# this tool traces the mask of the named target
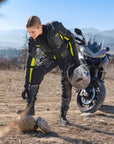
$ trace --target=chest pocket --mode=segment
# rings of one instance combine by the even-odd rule
[[[61,48],[64,42],[64,39],[62,35],[58,33],[56,33],[53,37],[53,41],[54,43],[56,48],[59,49]]]

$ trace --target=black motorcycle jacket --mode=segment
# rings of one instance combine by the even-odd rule
[[[25,85],[23,86],[27,87],[31,82],[31,75],[33,68],[34,68],[37,54],[37,50],[40,49],[44,52],[43,56],[51,58],[59,62],[59,63],[63,61],[64,59],[68,57],[72,57],[75,62],[79,65],[78,55],[77,51],[77,47],[75,43],[74,36],[70,31],[65,28],[64,27],[60,22],[55,21],[51,23],[48,23],[42,26],[43,28],[43,34],[38,36],[35,40],[31,37],[29,38],[28,49],[27,70],[26,68],[26,70]]]

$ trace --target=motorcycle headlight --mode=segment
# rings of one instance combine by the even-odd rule
[[[85,52],[83,54],[84,56],[93,57],[91,55]]]
[[[106,55],[104,54],[102,54],[96,57],[97,58],[102,58]]]
[[[101,58],[105,57],[106,54],[101,54],[94,57],[95,58]],[[85,52],[84,51],[84,55],[92,58],[93,56]]]

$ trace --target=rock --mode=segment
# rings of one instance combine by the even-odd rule
[[[23,117],[19,116],[18,119],[17,117],[19,130],[24,132],[25,131],[31,131],[36,129],[36,123],[34,118],[30,115],[27,115]]]
[[[85,115],[85,117],[96,116],[92,113],[83,113],[80,115],[84,117]]]
[[[101,119],[99,120],[99,124],[108,125],[108,124],[105,120]]]
[[[51,128],[46,120],[45,121],[42,117],[38,117],[37,121],[36,122],[37,126],[43,131],[46,133],[50,132]]]

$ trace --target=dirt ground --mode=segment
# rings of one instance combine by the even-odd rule
[[[70,108],[67,115],[68,120],[72,123],[72,126],[63,126],[59,124],[59,116],[61,101],[61,91],[60,78],[61,78],[60,74],[49,73],[45,76],[44,80],[41,85],[37,97],[37,101],[35,106],[36,114],[34,117],[36,120],[38,116],[42,117],[50,124],[51,128],[51,132],[47,134],[43,134],[40,130],[28,132],[19,132],[16,124],[13,120],[18,117],[16,113],[18,109],[22,109],[25,105],[26,102],[21,98],[21,93],[23,89],[25,73],[24,71],[5,71],[1,70],[0,73],[0,134],[3,134],[3,136],[0,140],[0,144],[113,144],[114,142],[114,69],[109,69],[105,79],[106,91],[106,98],[103,107],[91,116],[83,116],[79,110],[76,103],[76,94],[74,88],[72,94],[72,100],[70,104]],[[9,126],[9,130],[7,129]],[[6,133],[4,132],[6,129]]]

